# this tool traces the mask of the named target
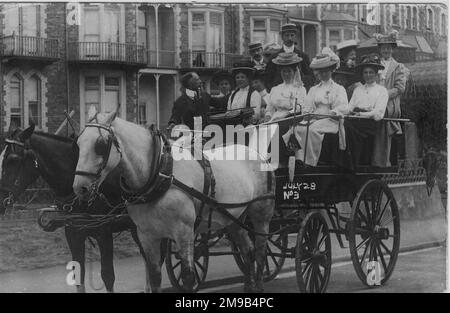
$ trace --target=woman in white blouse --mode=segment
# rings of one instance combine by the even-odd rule
[[[357,87],[354,91],[349,104],[349,110],[350,114],[362,118],[346,118],[345,125],[349,149],[351,153],[353,162],[353,166],[369,164],[372,153],[369,152],[372,148],[372,138],[375,134],[380,120],[384,117],[388,101],[388,91],[384,86],[377,84],[378,72],[384,68],[377,53],[362,57],[361,63],[357,65],[357,69],[362,75],[364,85]],[[364,154],[363,150],[368,152]]]
[[[244,124],[252,123],[260,119],[261,105],[261,97],[259,93],[250,86],[250,81],[255,71],[252,64],[250,60],[245,60],[234,64],[234,66],[231,71],[231,73],[236,83],[236,88],[231,94],[229,98],[227,108],[229,111],[232,110],[231,114],[235,113],[239,109],[248,109],[252,108],[254,112],[250,120],[244,122]]]
[[[272,88],[269,95],[265,90],[260,93],[263,99],[267,104],[264,120],[270,122],[281,119],[287,116],[288,114],[296,112],[300,113],[306,96],[306,90],[303,86],[298,68],[298,64],[303,60],[296,53],[280,53],[272,62],[278,66],[283,81],[284,82]]]
[[[341,116],[348,112],[348,104],[347,95],[344,87],[334,82],[331,77],[333,72],[339,67],[339,58],[327,47],[323,49],[322,53],[313,59],[310,66],[313,70],[316,77],[320,78],[320,83],[312,87],[309,91],[302,108],[302,114],[308,113]],[[316,166],[318,162],[322,148],[322,141],[326,133],[340,133],[339,140],[339,149],[346,150],[345,135],[342,119],[338,118],[316,116],[309,119],[311,124],[308,131],[304,121],[292,128],[282,137],[289,147],[295,150],[296,159],[303,161],[308,165],[312,166]]]

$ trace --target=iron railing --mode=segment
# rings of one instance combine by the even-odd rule
[[[74,61],[85,61],[106,62],[127,64],[134,65],[147,65],[147,55],[145,47],[140,45],[109,42],[70,42],[68,54],[69,60]]]
[[[58,40],[38,37],[26,36],[21,36],[12,34],[1,38],[1,48],[0,52],[2,56],[9,57],[30,57],[34,58],[57,59],[59,58],[59,53]]]
[[[163,50],[159,50],[159,53],[155,50],[149,50],[147,51],[148,57],[148,66],[159,67],[164,67],[173,68],[177,67],[175,58],[176,54],[176,52],[175,51]],[[157,57],[158,54],[158,59]]]
[[[233,64],[241,55],[236,54],[216,52],[196,51],[189,51],[187,52],[181,52],[181,67],[188,68],[196,68],[219,69],[228,69],[232,68]]]

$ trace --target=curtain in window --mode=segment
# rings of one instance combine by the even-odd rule
[[[29,120],[33,120],[34,124],[40,128],[42,127],[41,110],[41,81],[38,77],[34,75],[28,79],[26,89],[26,93],[28,100]]]
[[[23,85],[23,81],[18,75],[12,75],[10,82],[10,106],[11,126],[16,127],[23,127],[23,89],[22,91]]]

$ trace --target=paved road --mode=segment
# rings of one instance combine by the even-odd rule
[[[387,284],[379,288],[371,289],[367,288],[360,282],[355,273],[351,262],[344,262],[333,264],[330,280],[327,292],[332,293],[413,293],[430,293],[443,292],[446,287],[446,249],[442,246],[433,248],[410,252],[400,254],[393,274]],[[279,275],[277,279],[265,285],[265,291],[275,293],[298,292],[295,272],[287,272]],[[214,292],[235,293],[242,292],[242,283],[206,289],[201,292]]]

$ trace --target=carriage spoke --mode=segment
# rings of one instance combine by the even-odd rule
[[[379,241],[379,242],[381,245],[389,255],[390,256],[392,256],[392,253],[389,249],[383,242],[384,241]]]
[[[367,215],[368,223],[369,221],[368,225],[371,225],[372,223],[372,215],[370,211],[369,205],[366,198],[365,200],[364,198],[364,204]]]
[[[201,283],[201,279],[197,269],[194,265],[193,269],[194,267],[194,272],[197,279],[197,283],[199,284]]]
[[[201,269],[204,274],[205,270],[202,264],[197,260],[195,260],[195,262],[200,269]]]
[[[366,246],[361,259],[360,261],[360,265],[362,268],[362,265],[366,257],[368,250],[370,246],[370,242],[365,244],[367,245]]]
[[[275,257],[271,254],[270,253],[271,258],[273,261],[276,267],[280,266],[279,265]]]
[[[372,238],[371,237],[367,237],[365,240],[358,244],[357,248],[356,246],[356,251],[358,251],[362,246],[363,245],[368,241]]]
[[[367,216],[364,216],[361,210],[357,210],[357,212],[356,210],[357,214],[359,214],[361,218],[362,218],[366,225],[369,225],[368,221],[366,217]]]
[[[381,261],[384,269],[384,273],[387,273],[387,266],[386,262],[384,258],[384,256],[381,250],[380,245],[377,244],[376,246],[376,250],[377,249],[380,256]]]
[[[181,265],[181,260],[179,261],[173,266],[173,270],[174,270],[179,266]]]
[[[379,215],[376,223],[379,224],[381,221],[383,217],[387,207],[390,204],[391,200],[390,198],[389,198],[385,205],[384,206],[384,207],[380,215]]]
[[[328,237],[326,234],[323,234],[323,236],[320,240],[318,244],[318,251],[319,249],[319,252],[322,247],[325,241]]]

